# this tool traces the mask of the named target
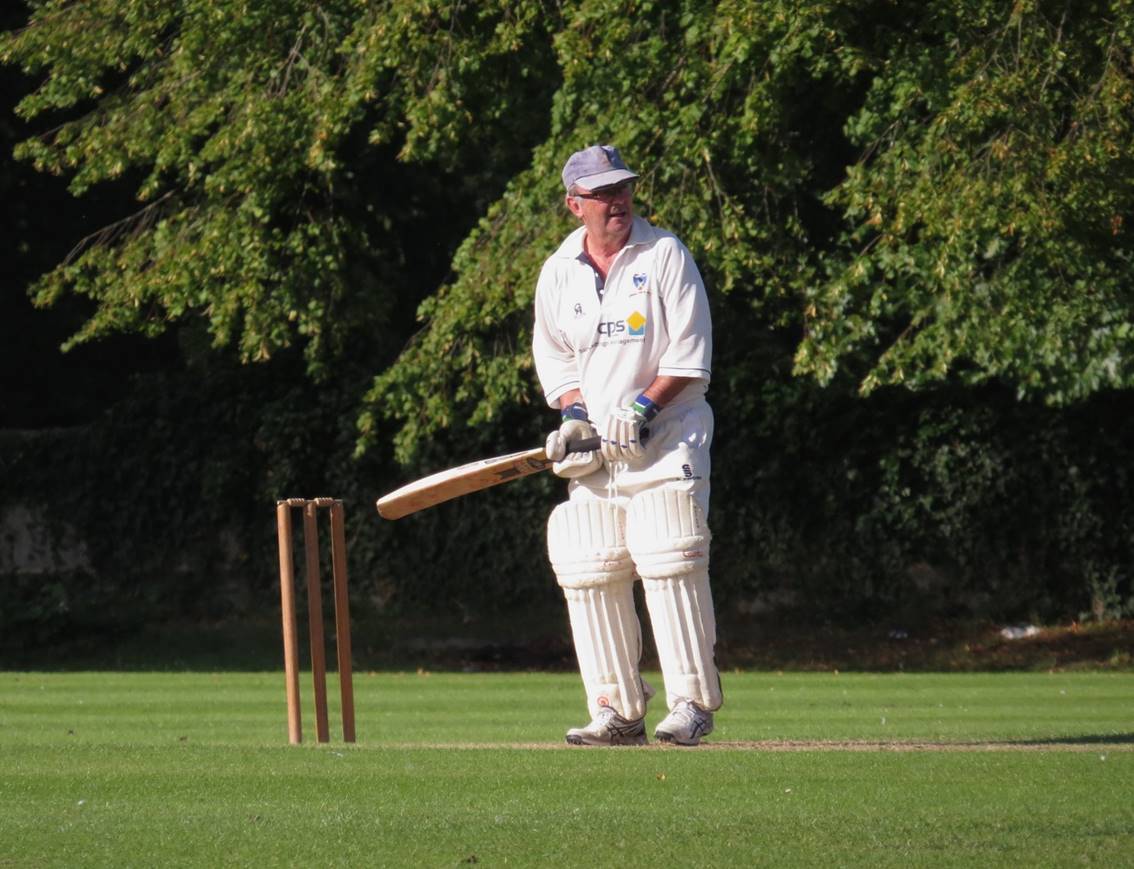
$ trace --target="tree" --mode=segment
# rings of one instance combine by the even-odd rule
[[[1012,5],[981,2],[919,4],[914,15],[877,42],[876,73],[862,105],[847,117],[847,130],[863,155],[825,199],[841,212],[846,230],[822,261],[822,279],[800,291],[806,300],[806,335],[796,355],[797,369],[828,381],[848,361],[862,376],[864,393],[884,383],[920,387],[954,378],[970,384],[996,379],[1015,385],[1019,394],[1065,405],[1101,390],[1134,386],[1134,270],[1127,217],[1134,206],[1134,5],[1128,2],[1059,3],[1022,0]]]
[[[816,269],[815,253],[825,243],[830,219],[820,200],[848,160],[840,130],[844,117],[837,108],[858,89],[865,58],[842,34],[859,30],[855,10],[838,3],[780,4],[733,2],[640,3],[630,15],[609,0],[588,0],[567,7],[554,39],[555,61],[564,78],[552,101],[550,135],[462,245],[453,262],[455,278],[422,305],[418,316],[426,325],[392,367],[377,378],[360,423],[364,446],[376,437],[386,416],[399,421],[398,448],[403,458],[440,427],[462,418],[475,425],[495,418],[507,407],[530,403],[536,393],[530,359],[530,307],[538,267],[570,226],[558,178],[565,155],[589,143],[614,141],[643,176],[638,186],[639,205],[651,219],[676,231],[693,250],[714,291],[740,296],[740,317],[731,323],[738,333],[799,322],[797,290]]]
[[[842,367],[866,394],[881,385],[1001,380],[1058,405],[1134,382],[1130,288],[1134,284],[1126,218],[1134,204],[1132,10],[1129,2],[1092,3],[1089,10],[1045,2],[950,2],[911,5],[882,2],[783,4],[724,3],[642,4],[636,16],[615,16],[610,3],[578,3],[554,43],[565,80],[556,94],[551,138],[458,254],[455,281],[420,310],[428,329],[370,393],[403,420],[402,450],[450,415],[412,400],[421,394],[474,400],[471,421],[489,419],[502,403],[527,400],[527,359],[508,346],[525,346],[532,277],[564,225],[553,178],[564,154],[586,141],[617,140],[637,165],[649,167],[640,191],[647,210],[687,239],[717,291],[745,295],[754,309],[737,332],[768,324],[799,328],[794,370],[828,383]]]
[[[1072,611],[1086,598],[1128,606],[1131,552],[1126,401],[1082,402],[1065,410],[1003,401],[1003,383],[1057,405],[1130,384],[1131,51],[1132,3],[968,0],[763,0],[385,0],[179,0],[33,0],[27,27],[0,37],[0,57],[42,80],[18,111],[43,131],[18,149],[36,168],[66,176],[76,197],[135,190],[137,202],[84,240],[32,288],[42,305],[69,295],[90,298],[96,309],[73,343],[115,332],[203,331],[250,362],[280,356],[280,368],[241,369],[242,393],[215,374],[181,392],[152,381],[143,400],[106,419],[101,482],[137,461],[131,481],[156,503],[167,493],[145,483],[156,457],[182,456],[166,486],[217,491],[195,508],[200,541],[213,538],[219,501],[240,501],[250,530],[267,495],[315,479],[367,501],[374,481],[394,477],[384,446],[393,436],[399,459],[432,463],[461,439],[517,447],[546,424],[530,362],[531,299],[539,266],[570,226],[557,176],[567,153],[593,142],[614,142],[641,173],[639,209],[684,238],[703,270],[717,312],[712,401],[726,423],[717,433],[715,593],[754,606],[769,590],[827,603],[829,612],[926,600],[918,576],[968,612]],[[494,601],[526,602],[555,588],[532,568],[535,522],[560,487],[547,478],[482,506],[459,502],[394,531],[371,522],[357,553],[376,599],[476,608]],[[9,451],[25,491],[63,490],[60,515],[93,510],[91,539],[137,541],[103,569],[113,588],[174,552],[185,523],[159,531],[161,511],[101,510],[59,459],[61,436],[30,462]],[[294,384],[289,346],[302,347],[311,373],[336,365],[334,390]],[[351,466],[342,410],[363,392],[357,450],[371,455]],[[201,407],[216,413],[205,443],[186,421],[203,418]],[[102,514],[117,514],[136,524],[110,534]],[[85,438],[72,439],[71,462],[86,461]],[[25,585],[38,612],[43,583]]]
[[[40,305],[69,292],[95,300],[97,310],[70,344],[118,330],[155,334],[188,317],[203,317],[217,345],[236,345],[245,360],[261,360],[300,339],[314,371],[337,353],[350,330],[374,333],[404,297],[424,294],[413,281],[443,276],[451,246],[436,215],[446,203],[456,224],[499,186],[499,175],[541,125],[528,103],[540,97],[539,59],[515,54],[509,28],[532,25],[533,4],[388,3],[197,0],[174,4],[155,0],[94,0],[88,3],[46,0],[32,4],[29,25],[0,38],[0,58],[46,78],[17,108],[21,116],[54,124],[19,147],[16,154],[46,172],[70,175],[73,195],[95,195],[99,186],[123,178],[135,184],[140,207],[86,238],[33,288]],[[460,76],[438,62],[466,28],[479,39],[477,55],[455,60]],[[464,93],[468,82],[508,94],[474,119],[478,95]],[[405,258],[417,253],[427,266],[407,275]]]
[[[217,343],[236,343],[245,359],[260,359],[301,337],[314,367],[351,326],[378,324],[397,299],[420,299],[420,331],[388,369],[384,355],[359,422],[363,451],[394,423],[403,459],[424,437],[456,422],[482,423],[534,400],[528,343],[532,287],[541,260],[568,227],[555,178],[567,152],[594,141],[616,141],[643,174],[640,207],[691,246],[724,311],[723,348],[754,329],[771,330],[798,372],[828,384],[840,373],[866,393],[884,384],[1003,381],[1057,404],[1132,382],[1127,222],[1134,191],[1130,149],[1134,14],[1129,0],[1095,0],[1085,8],[1041,0],[1020,0],[1009,9],[992,0],[754,2],[690,0],[465,3],[453,0],[386,3],[204,2],[42,0],[34,6],[29,26],[0,40],[0,57],[48,76],[20,106],[25,117],[65,115],[62,124],[23,145],[20,153],[47,171],[72,173],[77,195],[108,179],[135,172],[142,208],[84,243],[36,288],[44,303],[67,291],[89,295],[100,307],[76,341],[114,329],[160,331],[169,320],[203,314]],[[482,217],[427,289],[406,287],[404,212],[420,209],[419,232],[430,233],[444,196],[455,190]],[[355,173],[377,165],[369,181],[413,176],[405,196],[383,197]]]

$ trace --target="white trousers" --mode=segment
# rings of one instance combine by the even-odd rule
[[[641,577],[670,709],[680,699],[689,699],[712,711],[724,702],[713,654],[716,636],[708,569],[710,536],[707,521],[713,415],[706,402],[667,409],[652,425],[645,456],[637,461],[604,468],[569,484],[569,501],[554,510],[548,525],[549,554],[559,582],[564,589],[578,662],[591,714],[609,704],[631,721],[644,716],[646,699],[640,673],[640,623],[634,606],[632,582]]]

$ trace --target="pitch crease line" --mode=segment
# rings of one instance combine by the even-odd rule
[[[645,746],[621,747],[605,750],[624,751],[658,751],[692,753],[707,751],[741,751],[778,753],[795,752],[923,753],[928,752],[1094,752],[1102,754],[1134,751],[1134,742],[1099,743],[1095,742],[1033,741],[946,742],[918,741],[843,741],[770,740],[766,741],[712,741],[693,748],[654,743]],[[398,750],[440,749],[445,750],[540,750],[595,751],[594,747],[581,747],[555,742],[436,742],[400,742],[381,744],[373,747]]]

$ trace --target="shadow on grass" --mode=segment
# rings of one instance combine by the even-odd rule
[[[1006,639],[1001,632],[1004,625],[969,621],[931,623],[905,627],[891,623],[852,625],[809,625],[748,621],[723,625],[720,632],[725,653],[718,658],[742,669],[865,672],[966,672],[1095,670],[1134,671],[1134,620],[1099,623],[1058,625],[1039,628],[1036,633],[1020,639]]]
[[[283,669],[282,630],[278,613],[268,618],[208,624],[177,623],[147,626],[132,632],[73,637],[18,649],[0,649],[0,670],[152,672],[156,671],[259,672]],[[353,668],[357,671],[449,670],[474,672],[495,671],[574,670],[575,660],[564,618],[558,612],[552,617],[534,617],[522,623],[497,618],[474,621],[450,620],[352,619],[351,638]],[[301,613],[299,627],[300,669],[311,667],[305,613]],[[334,662],[336,635],[330,615],[324,626],[327,660]]]
[[[1134,621],[1048,627],[1025,639],[1007,640],[1000,635],[1000,625],[965,622],[897,629],[889,623],[838,625],[723,618],[718,627],[717,659],[722,670],[820,672],[968,672],[1082,670],[1134,672]],[[353,662],[357,671],[401,671],[421,669],[459,672],[574,671],[576,664],[565,613],[559,609],[465,619],[458,615],[408,618],[357,615],[352,624]],[[69,638],[22,649],[0,649],[0,669],[64,671],[89,670],[138,671],[282,671],[281,627],[278,613],[266,613],[263,618],[209,624],[177,623],[146,626],[134,632]],[[643,669],[658,669],[647,619],[643,618]],[[301,668],[309,667],[305,615],[300,614]],[[325,624],[328,659],[333,660],[334,625]]]

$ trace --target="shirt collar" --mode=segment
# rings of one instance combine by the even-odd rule
[[[556,253],[557,256],[572,259],[583,259],[584,255],[583,241],[585,236],[585,227],[580,226],[565,239]],[[639,216],[635,216],[632,223],[631,232],[624,247],[630,247],[651,242],[656,236],[656,230],[648,221]]]

